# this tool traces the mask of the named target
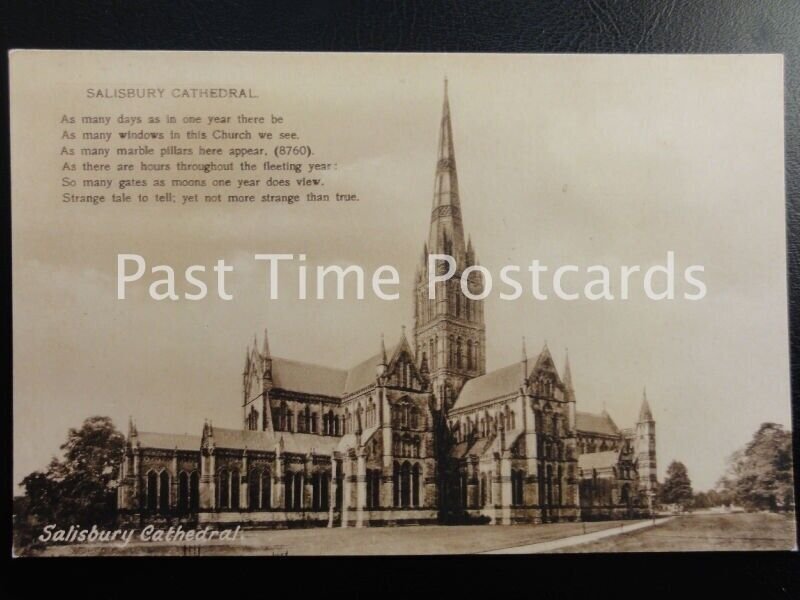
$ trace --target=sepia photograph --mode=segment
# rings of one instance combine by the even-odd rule
[[[98,51],[13,50],[9,55],[10,87],[13,352],[13,557],[114,556],[359,556],[796,550],[788,312],[784,143],[784,58],[781,54],[674,55]]]

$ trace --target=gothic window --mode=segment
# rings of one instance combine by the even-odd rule
[[[152,470],[147,473],[146,500],[146,506],[149,511],[154,511],[157,509],[158,497],[158,475]]]
[[[293,432],[295,429],[294,417],[294,413],[292,410],[288,410],[286,414],[286,431]]]
[[[291,510],[294,505],[294,476],[292,472],[287,472],[284,477],[284,505],[286,510]]]
[[[340,433],[341,426],[340,425],[340,419],[338,415],[337,414],[334,418],[334,434],[338,436]]]
[[[189,478],[189,507],[192,512],[196,512],[199,508],[199,474],[197,471],[193,471]]]
[[[367,508],[378,508],[380,505],[380,469],[367,470]]]
[[[474,345],[474,355],[475,369],[478,369],[480,364],[480,354],[479,343],[476,341]]]
[[[181,471],[179,475],[178,496],[178,508],[179,512],[184,513],[188,511],[189,507],[189,493],[190,489],[189,482],[189,476],[185,471]]]
[[[414,429],[418,428],[419,424],[419,417],[417,408],[412,407],[410,410],[410,428]]]
[[[312,511],[316,511],[320,510],[321,502],[321,487],[320,474],[318,473],[313,474],[311,479],[312,487],[312,492],[311,496],[312,504]]]
[[[510,425],[509,426],[511,430],[516,429],[515,417],[515,413],[512,409],[509,414],[509,421]]]
[[[286,402],[282,401],[280,405],[279,413],[278,426],[279,430],[284,431],[288,430],[288,410]]]
[[[294,477],[293,504],[293,508],[296,510],[301,510],[303,507],[303,475],[301,472],[297,472]]]
[[[480,477],[480,506],[485,507],[487,503],[487,478],[485,473],[482,473]]]
[[[621,493],[621,503],[627,505],[625,506],[630,506],[631,499],[630,496],[630,487],[627,483],[622,486]]]
[[[170,480],[168,472],[166,470],[162,470],[159,477],[159,508],[162,513],[168,511],[170,502]]]
[[[260,472],[255,468],[250,470],[247,481],[248,485],[248,508],[252,510],[258,509],[260,504]]]
[[[524,475],[522,470],[512,470],[512,505],[518,506],[523,504],[523,477]]]
[[[410,463],[407,461],[403,463],[401,470],[401,503],[402,507],[409,507],[411,502],[411,468]]]
[[[344,476],[342,470],[342,466],[341,461],[337,461],[336,489],[335,503],[336,508],[341,509],[343,505],[343,486]]]
[[[448,366],[455,366],[456,361],[455,356],[455,341],[453,336],[449,336],[449,359]]]
[[[271,474],[269,469],[264,469],[261,476],[261,497],[260,508],[265,509],[271,508],[272,483]]]
[[[462,368],[463,362],[462,345],[462,341],[459,336],[456,343],[456,364],[457,368]]]
[[[247,423],[247,428],[250,430],[258,430],[258,420],[259,414],[257,410],[253,406],[248,414]]]
[[[221,469],[218,475],[218,489],[219,499],[218,506],[222,509],[226,509],[230,507],[230,486],[229,475],[226,469]]]
[[[328,510],[330,504],[329,500],[330,492],[330,475],[327,473],[320,473],[320,510]]]
[[[474,369],[473,344],[471,340],[467,340],[467,368],[470,370]]]
[[[420,507],[420,483],[421,471],[420,466],[417,462],[414,466],[412,470],[412,495],[411,502],[412,506],[416,507]]]
[[[311,423],[310,427],[311,433],[318,433],[318,416],[316,412],[312,412],[311,415]]]
[[[231,490],[231,509],[239,509],[240,503],[240,478],[239,471],[234,468],[231,472],[231,484],[230,482]]]
[[[401,470],[398,462],[395,461],[393,465],[393,480],[394,484],[393,489],[393,504],[395,507],[399,507],[401,503],[401,489],[402,485]]]

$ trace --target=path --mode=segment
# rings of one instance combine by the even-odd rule
[[[529,554],[546,552],[565,547],[586,543],[613,536],[663,524],[669,521],[675,517],[667,517],[644,521],[631,524],[623,524],[619,527],[578,535],[537,543],[500,549],[484,552],[484,554]]]

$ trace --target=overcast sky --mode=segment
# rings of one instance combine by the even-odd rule
[[[679,271],[691,264],[704,265],[708,296],[702,301],[653,302],[635,286],[629,301],[499,300],[495,294],[486,301],[487,366],[490,370],[518,360],[522,334],[532,355],[546,340],[559,365],[568,346],[579,410],[599,412],[605,407],[621,428],[634,424],[645,385],[657,425],[659,476],[673,459],[684,462],[697,489],[711,488],[723,471],[726,456],[747,442],[762,421],[790,424],[785,257],[782,60],[780,56],[602,56],[139,54],[16,54],[12,61],[14,380],[14,482],[47,463],[72,428],[92,414],[110,415],[121,429],[132,414],[141,430],[199,434],[205,418],[220,426],[241,426],[241,374],[246,346],[267,326],[274,355],[348,368],[377,350],[382,331],[392,343],[413,320],[410,289],[429,223],[444,75],[448,76],[464,225],[483,264],[495,273],[506,264],[527,265],[534,257],[548,265],[643,265],[663,264],[667,251],[674,250]],[[361,202],[347,205],[78,207],[59,202],[61,114],[280,114],[321,159],[339,164],[326,183],[327,190],[358,193]],[[264,270],[251,255],[271,252],[306,253],[309,264],[397,265],[401,275],[400,300],[297,301],[288,293],[277,302],[265,299]],[[154,302],[144,286],[132,287],[128,301],[116,300],[116,256],[130,251],[179,269],[223,258],[237,269],[228,284],[235,301]],[[86,87],[177,87],[251,87],[261,96],[256,100],[85,101]]]

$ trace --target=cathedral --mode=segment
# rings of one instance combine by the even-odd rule
[[[354,527],[434,523],[514,524],[638,517],[650,514],[656,485],[655,423],[645,396],[635,426],[620,429],[605,410],[600,415],[578,411],[568,356],[560,372],[546,344],[539,353],[528,356],[523,339],[519,362],[486,373],[484,301],[470,299],[460,291],[460,273],[477,262],[475,249],[464,233],[449,102],[445,85],[429,236],[422,251],[414,288],[414,331],[390,345],[376,335],[375,354],[347,370],[281,358],[272,354],[267,332],[247,350],[242,377],[242,428],[224,429],[207,422],[199,436],[139,432],[131,421],[120,469],[117,504],[122,517],[131,520],[168,519],[205,524],[239,524],[260,527]],[[435,300],[428,299],[428,254],[448,254],[456,260],[457,276],[437,283]],[[475,271],[467,283],[476,296],[484,283]]]

